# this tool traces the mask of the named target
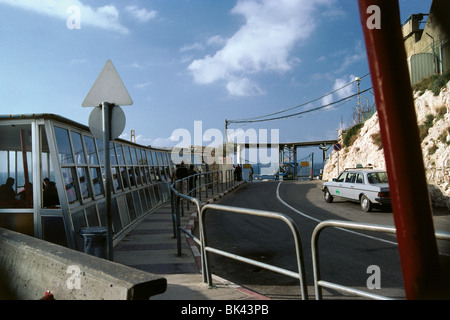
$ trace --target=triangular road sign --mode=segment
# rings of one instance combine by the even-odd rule
[[[82,104],[83,107],[95,107],[105,102],[118,105],[132,105],[133,102],[128,92],[114,66],[110,60],[108,60],[96,80]]]

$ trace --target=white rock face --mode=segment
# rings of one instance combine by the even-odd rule
[[[421,145],[422,146],[423,158],[432,202],[434,206],[443,207],[447,207],[450,211],[450,81],[442,91],[439,96],[434,96],[431,91],[426,91],[423,95],[415,94],[415,108],[417,117],[418,125],[423,124],[429,114],[432,114],[434,118],[433,123]],[[383,149],[380,149],[374,142],[373,135],[379,134],[378,114],[376,112],[364,125],[360,131],[356,140],[350,147],[344,148],[339,153],[339,160],[337,151],[332,152],[324,167],[323,180],[330,180],[337,176],[338,171],[337,164],[339,161],[339,173],[345,169],[354,167],[358,164],[385,169],[385,162]],[[338,139],[342,140],[341,135]]]

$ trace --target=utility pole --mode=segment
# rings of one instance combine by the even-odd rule
[[[357,83],[357,92],[358,96],[357,103],[357,114],[358,124],[361,123],[361,113],[360,96],[360,83],[361,79],[360,77],[356,77],[355,80]]]
[[[228,136],[227,132],[228,128],[227,129],[228,125],[228,121],[229,120],[225,119],[225,145],[227,145],[228,140]]]
[[[312,152],[311,155],[311,167],[310,176],[310,180],[313,180],[314,172],[314,152]]]

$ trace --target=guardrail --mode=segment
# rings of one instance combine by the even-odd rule
[[[392,300],[391,298],[375,294],[330,282],[321,279],[320,272],[318,245],[319,237],[320,233],[327,227],[332,227],[350,229],[355,229],[367,231],[383,232],[384,233],[396,234],[396,229],[394,226],[382,225],[335,220],[327,220],[318,224],[315,228],[312,235],[311,242],[312,257],[314,280],[314,284],[316,300],[322,300],[322,292],[321,287],[325,287],[330,289],[334,289],[339,291],[353,294],[371,299],[382,300]],[[450,241],[450,233],[442,232],[439,231],[435,233],[437,239],[446,240]]]
[[[173,182],[170,186],[173,229],[174,236],[177,240],[177,252],[178,256],[181,256],[181,232],[183,232],[193,239],[200,246],[200,240],[193,235],[187,230],[180,225],[180,216],[184,216],[185,205],[183,200],[186,200],[186,206],[189,211],[189,204],[192,203],[196,206],[197,211],[200,215],[201,209],[201,201],[203,197],[203,190],[207,198],[211,192],[213,195],[215,187],[217,192],[224,191],[225,189],[235,185],[233,170],[227,170],[225,171],[215,171],[195,174]]]
[[[236,183],[232,169],[224,171],[215,171],[195,174],[176,181],[171,185],[171,190],[177,194],[182,194],[187,196],[190,198],[197,198],[202,201],[204,190],[204,195],[207,199],[210,193],[214,195],[214,188],[218,192],[223,191]],[[186,210],[190,210],[189,205],[190,201],[186,201]],[[181,206],[181,212],[184,216],[184,206]],[[188,198],[182,197],[184,199],[189,200]]]
[[[203,267],[203,273],[206,278],[209,285],[212,286],[212,280],[209,262],[206,252],[210,252],[249,264],[256,266],[294,278],[299,280],[301,293],[303,300],[308,300],[305,272],[303,254],[300,235],[298,228],[291,218],[284,214],[275,212],[235,207],[213,204],[208,204],[203,207],[199,218],[200,222],[200,230],[202,239],[201,244],[202,257],[204,258]],[[295,272],[241,256],[215,248],[208,246],[206,234],[205,220],[206,214],[210,210],[217,210],[263,217],[280,220],[287,224],[291,231],[294,239],[296,258],[297,258],[298,272]]]
[[[300,283],[301,294],[303,300],[308,300],[304,263],[300,234],[296,225],[291,218],[284,214],[275,212],[235,207],[213,204],[202,205],[200,200],[179,192],[175,187],[175,183],[171,185],[173,209],[174,234],[177,238],[178,255],[181,255],[181,232],[183,232],[193,239],[200,248],[202,268],[203,272],[203,282],[212,286],[212,277],[207,252],[218,254],[233,259],[250,264],[298,279]],[[288,225],[292,232],[294,238],[298,269],[298,272],[295,272],[264,263],[215,248],[209,247],[207,241],[205,234],[205,218],[207,210],[217,210],[259,216],[282,220]],[[352,294],[367,298],[381,300],[393,300],[391,298],[356,289],[327,281],[321,279],[320,270],[318,246],[319,236],[323,229],[331,227],[396,234],[396,228],[393,226],[335,220],[327,220],[318,224],[314,229],[311,240],[311,245],[315,295],[317,300],[322,300],[322,287]],[[199,215],[199,239],[180,226],[181,202],[183,199],[194,204]],[[450,233],[439,231],[435,233],[437,239],[450,241]]]
[[[303,300],[308,300],[303,254],[300,235],[297,227],[291,218],[284,214],[280,213],[251,209],[209,204],[202,206],[201,199],[190,196],[198,191],[200,197],[202,188],[205,187],[206,195],[207,196],[208,187],[214,188],[214,179],[210,179],[212,173],[209,172],[196,175],[204,177],[203,182],[188,190],[185,186],[189,186],[188,179],[196,176],[191,176],[177,181],[171,185],[172,205],[172,211],[174,235],[177,240],[177,254],[181,256],[181,232],[183,232],[195,241],[200,248],[201,260],[203,275],[203,282],[211,286],[213,285],[208,259],[206,252],[211,252],[221,255],[266,269],[298,279],[300,283],[300,289]],[[294,239],[295,249],[298,267],[298,272],[295,272],[234,254],[221,250],[207,246],[207,242],[205,236],[205,222],[204,218],[207,211],[212,209],[225,211],[265,217],[283,221],[287,224],[291,231]],[[199,233],[200,239],[196,237],[180,225],[180,216],[184,214],[182,200],[187,200],[187,203],[193,203],[196,207],[199,217]],[[219,193],[219,184],[227,188],[235,183],[231,170],[225,172],[226,179],[223,181],[223,173],[218,175],[216,186]],[[185,195],[182,191],[186,191]]]

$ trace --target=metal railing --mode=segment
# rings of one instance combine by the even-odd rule
[[[226,170],[224,175],[224,171],[219,171],[200,173],[177,180],[170,185],[173,230],[174,236],[177,240],[177,250],[178,256],[181,256],[181,232],[183,232],[194,240],[199,245],[201,244],[200,240],[193,235],[187,230],[181,226],[181,216],[184,216],[185,203],[188,211],[190,208],[190,203],[194,204],[199,215],[201,211],[201,202],[204,191],[206,199],[210,194],[214,194],[214,189],[215,187],[217,192],[223,191],[228,188],[235,185],[236,181],[234,179],[233,170]]]
[[[200,248],[201,260],[203,275],[203,282],[211,286],[213,285],[209,262],[207,252],[217,254],[291,277],[299,280],[301,293],[303,300],[308,300],[303,254],[300,234],[296,225],[291,218],[284,214],[275,212],[259,210],[212,204],[202,205],[201,200],[182,193],[175,187],[176,183],[171,185],[172,203],[172,211],[174,227],[174,236],[177,240],[178,255],[181,255],[181,232],[183,232],[194,240]],[[298,268],[298,272],[296,272],[258,261],[241,256],[222,250],[208,246],[206,235],[205,217],[208,210],[217,210],[276,219],[283,221],[287,224],[293,235]],[[317,300],[322,300],[322,287],[323,287],[371,299],[384,300],[392,300],[392,298],[376,294],[331,282],[321,279],[318,246],[319,236],[324,229],[328,227],[332,227],[344,229],[356,229],[366,231],[380,232],[392,234],[396,234],[396,228],[392,226],[336,220],[326,220],[318,224],[314,229],[311,240],[311,245],[315,295]],[[180,220],[182,204],[180,203],[183,199],[195,205],[199,216],[199,238],[196,237],[180,225]],[[437,239],[450,241],[450,233],[439,231],[435,233]],[[206,186],[211,183],[206,180]]]
[[[190,198],[197,198],[202,201],[204,191],[204,197],[208,198],[210,194],[214,194],[216,189],[216,193],[223,191],[236,183],[234,179],[233,171],[232,169],[224,171],[215,171],[195,174],[176,181],[171,185],[171,189],[177,194],[182,194],[187,196]],[[190,210],[190,201],[186,201],[186,209]],[[184,213],[184,206],[182,206],[182,216]],[[188,199],[183,197],[183,199],[189,200]]]
[[[172,217],[174,237],[177,239],[177,255],[181,256],[182,252],[181,237],[181,231],[187,235],[191,238],[200,246],[202,241],[196,237],[190,232],[181,226],[180,220],[181,212],[181,208],[183,207],[181,199],[184,199],[194,203],[197,209],[197,213],[201,211],[201,201],[196,198],[191,197],[183,194],[180,194],[176,191],[175,191],[171,187],[171,191],[175,192],[175,196],[172,193]]]
[[[177,254],[181,256],[181,233],[184,233],[194,240],[196,244],[200,246],[201,261],[203,273],[203,282],[211,286],[213,285],[209,262],[206,252],[210,252],[266,269],[298,279],[300,283],[300,288],[302,299],[307,300],[308,298],[302,246],[299,231],[292,219],[286,215],[281,213],[219,205],[209,204],[202,206],[201,200],[191,196],[196,191],[192,190],[183,189],[183,180],[189,179],[189,177],[177,181],[171,185],[172,212],[174,236],[177,240]],[[298,269],[298,273],[282,268],[237,255],[208,246],[205,234],[205,218],[207,210],[218,210],[277,219],[285,222],[291,230],[293,236]],[[180,225],[180,220],[184,206],[181,202],[184,200],[195,205],[199,216],[199,239],[191,233]],[[225,182],[221,180],[222,188],[231,186],[234,182],[232,171],[224,173],[226,177]],[[209,186],[213,187],[214,182],[209,179],[204,179],[204,183],[196,186],[196,190],[201,192],[202,188],[206,187],[206,193]],[[210,173],[201,173],[206,177],[210,177]],[[186,195],[181,191],[186,190]],[[218,175],[223,178],[224,175]],[[219,185],[216,190],[219,191]]]
[[[366,231],[382,232],[385,233],[396,234],[396,229],[394,226],[382,225],[335,220],[327,220],[318,224],[315,228],[312,235],[311,242],[312,257],[314,280],[315,295],[317,300],[322,300],[322,292],[321,287],[324,287],[347,293],[354,294],[363,297],[379,300],[392,300],[392,298],[375,294],[365,291],[341,285],[327,281],[321,279],[320,272],[318,244],[320,234],[325,228],[330,227],[350,229],[356,229]],[[450,233],[439,231],[435,233],[437,239],[450,241]]]
[[[302,299],[307,300],[308,298],[304,264],[303,253],[300,235],[298,228],[291,218],[284,214],[280,213],[260,210],[243,208],[220,205],[212,204],[208,204],[203,207],[199,218],[200,222],[201,242],[201,248],[203,263],[203,273],[209,285],[212,286],[212,278],[208,258],[205,252],[210,252],[262,268],[288,276],[299,280]],[[296,258],[297,260],[298,272],[294,272],[289,270],[248,258],[215,248],[208,246],[206,234],[205,218],[206,214],[209,210],[217,210],[263,217],[280,220],[287,224],[291,231],[294,239]]]

